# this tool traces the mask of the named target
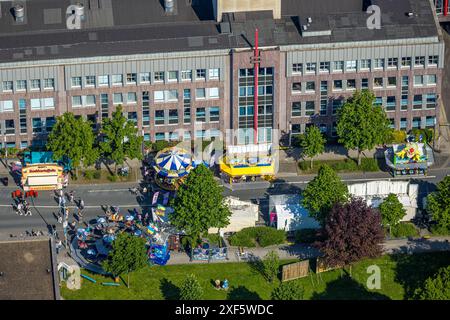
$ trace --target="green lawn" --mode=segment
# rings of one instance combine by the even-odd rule
[[[67,299],[176,299],[178,288],[187,274],[192,273],[196,275],[205,291],[205,299],[270,299],[270,293],[279,282],[271,284],[266,282],[255,266],[245,263],[231,263],[227,264],[203,264],[157,267],[148,267],[140,271],[130,274],[131,288],[127,289],[123,284],[119,287],[104,287],[99,282],[112,280],[101,276],[88,274],[98,280],[97,284],[82,279],[82,289],[77,291],[62,289],[62,296]],[[412,293],[425,279],[433,274],[439,267],[450,265],[450,254],[446,252],[425,254],[384,256],[377,259],[365,260],[352,266],[352,279],[340,275],[346,275],[340,270],[335,270],[297,280],[305,289],[305,299],[403,299],[411,297]],[[379,266],[381,270],[381,290],[370,290],[366,289],[367,267],[374,264]],[[215,290],[212,282],[216,279],[229,279],[230,287],[229,292]],[[282,261],[288,263],[293,261]]]
[[[313,168],[311,169],[309,160],[303,161],[299,161],[298,164],[299,170],[301,174],[317,174],[318,171],[321,165],[327,165],[337,172],[343,173],[350,172],[373,172],[380,171],[379,165],[377,159],[367,158],[362,158],[361,166],[358,166],[356,159],[334,160],[315,160],[313,164]]]

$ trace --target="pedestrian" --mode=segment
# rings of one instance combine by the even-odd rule
[[[81,198],[79,204],[79,209],[82,210],[84,209],[85,205],[83,200]]]
[[[58,223],[62,223],[62,219],[63,220],[61,215],[59,213],[58,217],[58,221],[57,219]]]

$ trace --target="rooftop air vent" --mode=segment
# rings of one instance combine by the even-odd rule
[[[18,4],[13,7],[13,11],[14,17],[17,22],[22,22],[24,19],[25,12],[24,11],[24,6],[20,4]]]
[[[310,24],[312,23],[312,18],[310,17],[307,18],[307,23]]]

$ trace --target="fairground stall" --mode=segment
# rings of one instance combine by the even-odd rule
[[[177,190],[191,170],[195,167],[195,163],[192,158],[192,156],[187,150],[177,147],[172,147],[161,150],[156,156],[153,167],[155,171],[155,182],[162,188],[168,190]]]
[[[63,167],[55,164],[35,164],[31,165],[28,165],[22,168],[21,183],[24,191],[37,190],[58,190],[63,188],[65,178],[64,173]]]
[[[409,142],[408,143],[400,145],[395,144],[387,149],[385,152],[386,163],[394,177],[404,175],[427,175],[428,169],[434,162],[433,153],[430,147],[423,143]]]
[[[276,170],[276,162],[274,150],[272,150],[272,144],[251,144],[247,145],[227,146],[226,155],[220,159],[220,169],[223,180],[229,182],[230,184],[243,182],[254,181],[259,178],[270,180],[275,176]]]

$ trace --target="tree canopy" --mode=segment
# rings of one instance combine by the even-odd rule
[[[346,101],[338,113],[337,129],[337,133],[339,137],[339,143],[341,143],[348,149],[354,149],[358,151],[358,165],[361,165],[361,152],[364,150],[371,150],[377,145],[384,143],[390,136],[391,131],[389,127],[389,121],[384,110],[379,106],[374,106],[375,97],[373,93],[366,89],[361,91],[356,91],[352,97]]]
[[[313,166],[313,158],[318,155],[324,152],[326,139],[323,136],[320,130],[317,126],[310,126],[306,128],[305,134],[302,137],[300,144],[302,148],[302,154],[307,157],[310,157],[311,163],[311,169]]]
[[[396,226],[405,215],[406,211],[396,195],[394,194],[389,194],[380,205],[379,209],[381,213],[382,225],[391,227]]]
[[[112,244],[112,249],[109,253],[107,259],[103,261],[102,266],[105,271],[112,274],[114,277],[124,274],[129,274],[129,273],[140,269],[147,265],[148,258],[145,245],[146,243],[145,239],[133,236],[124,232],[119,234]]]
[[[383,231],[381,225],[381,216],[378,210],[368,207],[365,201],[358,198],[344,204],[336,203],[332,209],[326,221],[324,232],[324,238],[326,239],[318,244],[320,250],[324,255],[325,262],[329,267],[345,266],[349,265],[364,258],[372,258],[380,256],[382,252],[381,244],[384,238]]]
[[[319,169],[318,175],[313,180],[309,182],[302,194],[303,198],[302,205],[309,211],[309,215],[317,220],[323,226],[324,226],[326,218],[334,204],[338,202],[343,202],[347,200],[348,196],[348,191],[347,187],[332,168],[327,165],[323,165]]]
[[[450,176],[446,176],[442,181],[437,184],[437,188],[436,192],[430,194],[427,198],[427,210],[431,213],[433,221],[435,221],[439,228],[444,228],[448,230],[450,229]]]
[[[289,282],[284,282],[282,283],[277,287],[273,290],[271,295],[273,300],[301,300],[303,299],[304,291],[303,287],[296,281],[287,281]]]
[[[144,138],[138,135],[138,130],[135,126],[134,122],[128,120],[123,116],[122,111],[123,111],[122,106],[119,105],[116,110],[112,115],[112,119],[108,118],[103,119],[101,133],[103,137],[102,141],[99,144],[101,153],[104,158],[109,159],[120,165],[123,164],[126,158],[133,159],[137,158],[137,159],[141,160],[143,156],[141,150],[143,139]]]
[[[183,282],[180,288],[180,300],[201,300],[203,296],[203,289],[197,279],[193,274],[189,274]]]
[[[94,163],[98,158],[98,151],[95,145],[96,136],[93,132],[90,122],[85,120],[81,117],[76,118],[73,113],[67,112],[60,116],[58,116],[54,125],[48,137],[47,145],[47,149],[53,152],[53,156],[55,160],[59,160],[66,155],[72,162],[72,165],[76,168],[80,166],[82,162],[84,166],[88,166]]]
[[[264,257],[262,261],[262,264],[265,276],[268,281],[271,282],[276,279],[279,272],[280,261],[279,260],[279,256],[275,251],[271,250],[271,251],[267,253]]]
[[[450,266],[441,268],[434,276],[427,279],[424,284],[422,288],[417,289],[415,292],[415,298],[422,300],[450,300]]]
[[[222,194],[223,189],[214,178],[212,172],[202,164],[191,171],[186,179],[177,192],[177,197],[171,201],[174,211],[171,215],[170,219],[172,225],[186,232],[195,241],[199,239],[201,234],[207,232],[209,228],[222,228],[228,225],[231,213],[225,202]]]

